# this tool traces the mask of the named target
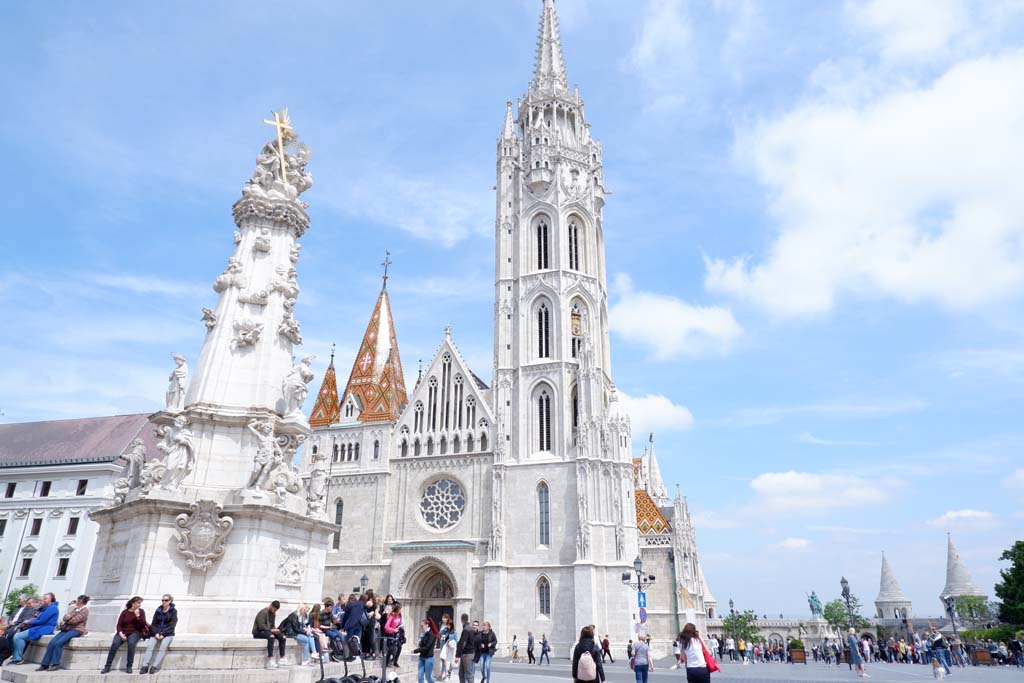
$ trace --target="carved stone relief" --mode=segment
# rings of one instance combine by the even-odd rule
[[[232,529],[234,522],[231,517],[221,516],[222,506],[211,500],[200,500],[190,505],[190,513],[179,514],[175,521],[179,541],[177,550],[185,556],[187,564],[190,568],[206,572],[224,553],[224,541]]]
[[[278,565],[276,580],[276,585],[301,586],[306,570],[306,550],[301,546],[282,543],[279,550]]]

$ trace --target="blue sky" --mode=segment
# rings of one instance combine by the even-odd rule
[[[804,2],[558,0],[570,83],[579,83],[593,133],[604,144],[614,377],[632,411],[637,452],[652,429],[667,484],[680,483],[695,514],[705,570],[717,599],[762,613],[803,614],[805,591],[834,598],[842,573],[866,603],[875,597],[882,549],[919,613],[935,613],[944,579],[945,533],[951,531],[977,581],[990,590],[1000,566],[996,559],[1024,525],[1024,400],[1024,192],[1023,4],[1019,1]],[[407,376],[432,355],[447,322],[478,375],[491,374],[494,152],[506,100],[523,93],[532,72],[539,1],[424,3],[185,3],[136,5],[62,3],[5,5],[3,58],[5,227],[0,233],[0,303],[7,323],[0,339],[0,419],[17,422],[158,409],[175,350],[195,360],[203,337],[199,309],[215,300],[210,285],[231,249],[231,208],[270,129],[261,123],[270,109],[288,105],[297,129],[312,149],[311,229],[304,239],[298,319],[321,373],[333,341],[346,372],[379,288],[382,253],[392,251],[392,303]]]

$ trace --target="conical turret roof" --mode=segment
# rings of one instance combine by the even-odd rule
[[[568,90],[568,83],[560,39],[558,18],[554,5],[554,0],[543,0],[535,65],[534,79],[531,85],[533,89],[563,91]]]
[[[908,601],[894,575],[891,567],[883,551],[882,558],[879,595],[875,599],[876,604],[881,603],[903,603]]]
[[[351,394],[358,398],[363,408],[358,419],[363,422],[396,421],[408,400],[388,293],[385,286],[380,293],[355,359],[343,397],[343,402]]]
[[[510,140],[514,139],[514,123],[512,101],[507,99],[506,106],[506,111],[501,138],[503,140]]]
[[[947,548],[947,559],[946,584],[940,596],[943,599],[950,596],[956,597],[961,596],[986,596],[983,592],[977,587],[953,542],[950,534],[947,534],[948,541]]]
[[[315,428],[328,426],[338,422],[340,417],[340,407],[334,363],[334,354],[332,349],[331,360],[323,378],[322,383],[309,419],[310,426]]]

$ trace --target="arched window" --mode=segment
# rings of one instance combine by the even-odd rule
[[[373,459],[375,460],[379,459],[380,453],[380,441],[375,439],[373,447]]]
[[[573,431],[579,429],[579,404],[578,387],[574,386],[571,393],[572,424]]]
[[[428,437],[427,441],[426,450],[426,455],[433,455],[434,449],[434,442],[432,437]]]
[[[460,439],[458,435],[453,437],[452,453],[459,454],[461,449],[461,444]]]
[[[354,446],[354,455],[353,460],[358,462],[359,458],[360,444],[356,443]]]
[[[538,440],[537,445],[539,451],[551,451],[552,440],[551,435],[551,397],[548,391],[544,389],[537,396],[537,430]]]
[[[467,452],[473,452],[474,448],[474,442],[473,435],[469,434],[467,437],[467,441],[466,446]]]
[[[439,452],[441,456],[447,454],[447,439],[445,436],[441,436],[439,443]]]
[[[569,261],[569,269],[578,271],[582,270],[581,266],[580,255],[581,251],[580,244],[580,235],[579,224],[577,220],[573,219],[569,222],[568,233]]]
[[[584,323],[583,308],[578,301],[574,301],[571,310],[571,357],[578,358],[581,351],[584,332]]]
[[[417,438],[414,443],[414,456],[419,456],[421,453],[421,443],[419,439]]]
[[[350,443],[347,447],[347,455],[346,460],[349,462],[353,461],[354,451],[354,446]]]
[[[545,546],[550,545],[550,521],[549,490],[546,482],[542,482],[537,486],[537,491],[539,544]]]
[[[401,457],[404,457],[403,458],[408,456],[408,442],[404,439],[401,444]]]
[[[536,239],[537,269],[549,269],[549,228],[546,220],[542,218],[536,224]]]
[[[335,443],[333,445],[333,451],[332,456],[333,462],[338,462],[340,459],[339,444]]]
[[[551,313],[546,302],[542,302],[537,310],[537,326],[538,358],[550,358],[551,341],[550,336],[551,331],[550,322]]]
[[[429,430],[433,431],[437,429],[437,410],[438,388],[438,379],[433,375],[429,380],[428,399],[428,416],[427,420],[429,425]]]
[[[312,454],[315,455],[318,453],[318,445],[314,444],[312,448]]]
[[[344,505],[343,500],[338,499],[336,503],[335,514],[335,519],[334,523],[341,527],[343,520]],[[333,549],[337,551],[340,547],[340,538],[341,532],[339,531],[334,534],[333,543]]]
[[[421,434],[423,430],[424,414],[423,413],[424,409],[422,401],[417,401],[414,410],[414,431]]]
[[[480,437],[480,451],[486,451],[488,446],[488,441],[486,433],[482,433]]]
[[[541,577],[537,584],[538,610],[539,614],[545,617],[551,617],[551,587],[549,582],[545,577]]]
[[[474,396],[469,396],[466,400],[467,424],[470,428],[476,423],[476,404]],[[472,450],[471,446],[469,450]]]

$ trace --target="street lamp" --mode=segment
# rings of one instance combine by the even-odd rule
[[[734,603],[733,599],[730,598],[729,603],[728,602],[730,609],[730,614],[733,615],[735,614]]]
[[[854,629],[854,621],[851,603],[851,595],[849,587],[849,583],[845,577],[841,577],[842,596],[846,604],[849,618],[849,627]]]
[[[655,582],[655,575],[644,574],[642,561],[639,554],[633,562],[633,569],[636,575],[636,581],[632,581],[632,573],[627,571],[622,573],[622,580],[623,584],[628,586],[639,592],[643,592],[647,587]]]
[[[959,640],[955,616],[955,596],[950,595],[943,598],[947,612],[949,615],[954,633],[954,637]]]
[[[369,584],[369,578],[364,574],[360,579],[360,586],[363,592],[365,592]]]

